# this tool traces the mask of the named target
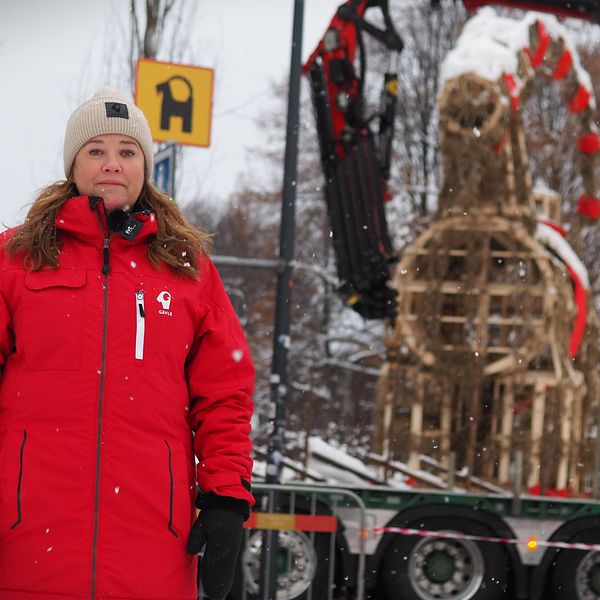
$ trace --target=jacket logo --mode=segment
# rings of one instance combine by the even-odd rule
[[[171,293],[165,290],[160,292],[156,299],[160,303],[162,307],[158,312],[164,315],[172,316],[172,312],[169,310],[172,298]]]

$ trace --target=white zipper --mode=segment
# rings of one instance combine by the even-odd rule
[[[135,358],[141,360],[143,359],[144,353],[145,322],[144,299],[144,290],[139,290],[135,292],[136,304],[136,328],[135,351]]]

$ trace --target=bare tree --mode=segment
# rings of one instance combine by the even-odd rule
[[[145,5],[145,10],[139,7],[140,2],[132,0],[130,2],[131,26],[131,54],[132,58],[142,57],[147,58],[156,58],[162,38],[164,26],[170,12],[175,4],[175,0],[146,0]],[[145,20],[145,26],[142,27],[143,20]]]
[[[133,81],[136,61],[140,58],[159,58],[172,61],[181,61],[190,49],[189,45],[195,24],[197,24],[198,2],[187,0],[130,0],[129,41],[130,73],[131,81]]]
[[[439,91],[440,68],[444,58],[454,45],[466,18],[466,13],[461,5],[448,3],[436,11],[428,0],[415,0],[409,3],[397,1],[392,4],[395,23],[406,46],[400,59],[398,108],[396,123],[396,143],[397,153],[393,184],[400,191],[402,199],[409,202],[412,210],[422,216],[427,215],[437,195],[439,174],[438,129],[437,99]]]

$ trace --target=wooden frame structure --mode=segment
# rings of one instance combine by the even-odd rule
[[[375,450],[392,460],[406,460],[411,469],[423,468],[423,453],[444,462],[452,450],[469,474],[509,487],[514,476],[514,452],[519,449],[525,457],[525,483],[532,492],[581,493],[597,489],[598,383],[597,368],[598,320],[593,310],[588,310],[586,334],[575,358],[569,343],[578,307],[574,294],[570,266],[536,237],[537,220],[541,217],[560,224],[560,197],[552,192],[533,192],[525,136],[519,107],[506,75],[494,82],[469,72],[447,81],[440,98],[441,149],[444,161],[444,178],[435,221],[404,251],[392,284],[399,293],[399,311],[394,327],[387,332],[388,359],[379,384],[375,416]],[[565,40],[549,38],[537,20],[529,26],[531,47],[518,54],[521,100],[527,97],[536,66],[553,66],[565,52]],[[583,181],[589,189],[596,185],[591,155],[583,156]],[[579,110],[579,123],[584,136],[592,132],[591,111]],[[578,89],[573,75],[565,78],[566,99]],[[535,64],[540,44],[546,47],[544,59]]]

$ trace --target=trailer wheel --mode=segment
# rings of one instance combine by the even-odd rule
[[[555,560],[551,578],[551,597],[557,600],[600,600],[600,552],[595,551],[587,552],[579,550],[567,550],[559,551]],[[600,538],[600,531],[595,530],[582,533],[575,538],[572,542],[591,543],[597,543]]]
[[[329,567],[329,536],[325,534],[315,534],[313,544],[308,534],[299,531],[279,531],[279,550],[277,560],[277,600],[302,600],[307,597],[307,591],[312,584],[312,600],[323,600],[327,598]],[[241,550],[231,593],[232,600],[241,600],[244,596],[244,586],[246,600],[257,600],[259,592],[262,546],[262,532],[254,530],[247,538]]]
[[[494,600],[505,598],[508,585],[508,557],[498,543],[476,543],[470,540],[398,535],[391,543],[382,562],[381,579],[384,594],[388,600]],[[460,522],[441,519],[427,519],[408,526],[450,533],[468,533],[474,535],[492,535],[489,530],[471,521],[465,531],[460,530]]]

